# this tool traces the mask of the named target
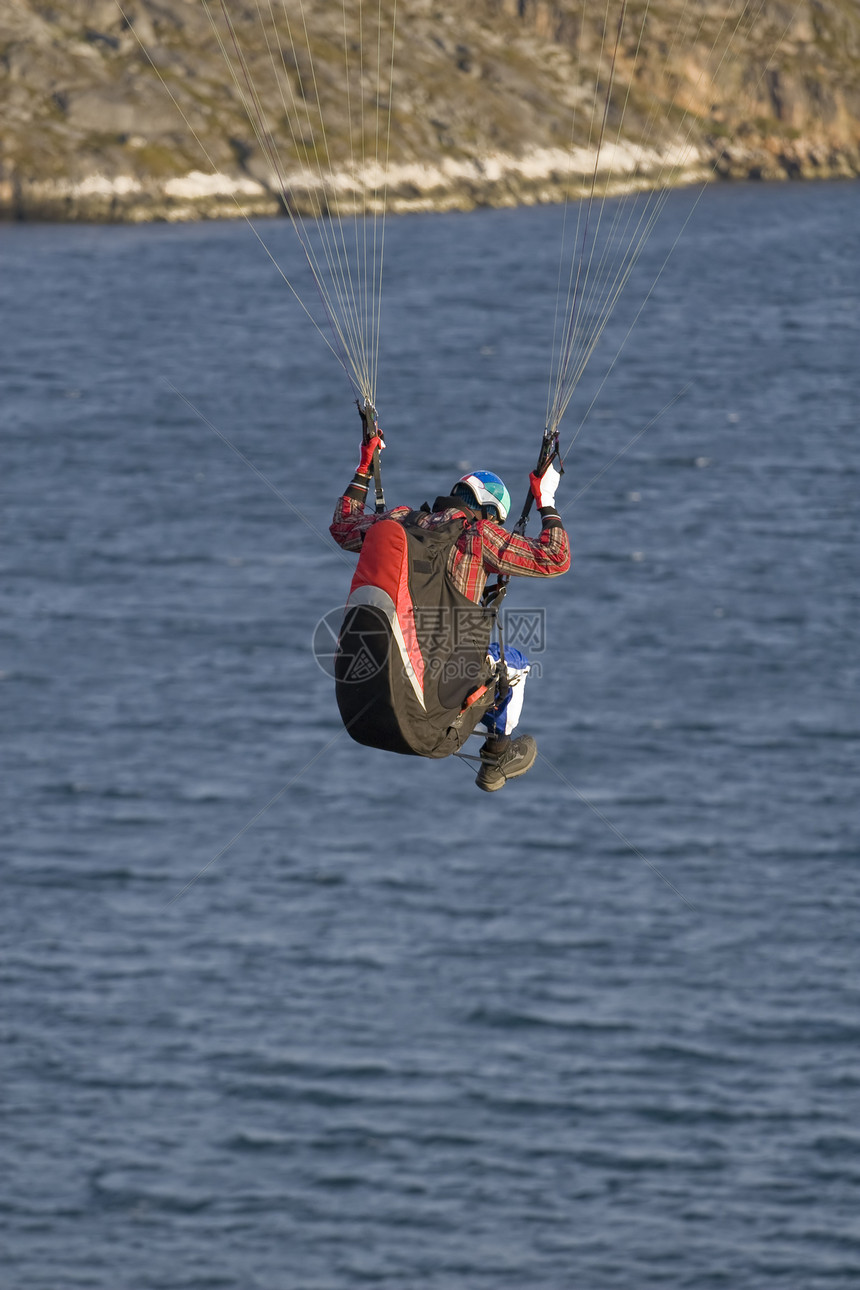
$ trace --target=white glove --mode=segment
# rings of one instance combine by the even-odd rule
[[[559,472],[551,462],[546,468],[543,474],[539,476],[532,472],[530,476],[531,491],[539,508],[548,507],[554,507],[556,491],[561,477]]]

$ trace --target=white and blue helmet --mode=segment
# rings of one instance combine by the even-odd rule
[[[505,520],[510,510],[511,500],[508,490],[502,480],[491,471],[475,471],[461,477],[452,490],[453,495],[461,498],[468,504],[482,510],[486,507],[492,514],[493,510],[501,523]]]

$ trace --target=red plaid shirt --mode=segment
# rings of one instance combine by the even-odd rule
[[[507,531],[499,524],[487,519],[474,520],[465,509],[451,508],[436,512],[420,512],[416,521],[420,526],[431,529],[447,522],[456,516],[463,516],[469,521],[451,551],[448,564],[448,574],[453,586],[472,601],[479,602],[489,574],[535,577],[550,577],[565,573],[570,567],[571,555],[568,537],[556,514],[546,518],[540,536],[528,538]],[[359,552],[367,529],[380,519],[392,519],[401,523],[412,508],[399,506],[380,515],[364,512],[365,497],[359,500],[348,492],[337,503],[330,531],[335,541],[345,550]]]

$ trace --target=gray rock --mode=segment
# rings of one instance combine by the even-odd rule
[[[278,212],[276,167],[285,178],[290,203],[309,212],[334,203],[357,208],[376,201],[371,173],[355,174],[377,158],[380,138],[390,138],[389,206],[393,211],[556,200],[586,188],[593,165],[589,136],[594,82],[599,80],[598,117],[608,79],[609,51],[603,49],[603,6],[582,8],[583,0],[416,0],[398,8],[398,46],[391,85],[386,51],[377,70],[375,31],[360,61],[358,18],[373,27],[377,6],[337,0],[306,7],[308,38],[300,21],[288,32],[280,5],[277,40],[267,40],[255,17],[268,6],[229,6],[243,26],[239,39],[260,101],[256,132],[244,108],[244,71],[231,78],[201,0],[121,0],[124,17],[114,0],[17,0],[0,10],[0,214],[46,218],[138,219],[236,215],[229,184],[241,187],[248,210]],[[742,0],[700,0],[691,17],[687,0],[662,0],[648,9],[648,36],[640,49],[633,23],[643,6],[634,6],[618,55],[609,116],[611,136],[627,157],[599,178],[609,191],[664,182],[660,156],[688,132],[692,155],[672,170],[673,183],[704,176],[790,178],[860,174],[860,5],[850,0],[805,0],[788,16],[784,0],[755,0],[755,21],[739,28],[728,57],[710,47]],[[586,151],[579,173],[571,178],[562,152],[570,140]],[[223,179],[207,184],[188,175],[215,169]]]
[[[136,135],[154,139],[178,132],[177,113],[165,95],[146,103],[131,97],[121,86],[108,88],[94,88],[71,92],[66,99],[65,115],[70,126],[83,133],[104,134],[119,136]]]

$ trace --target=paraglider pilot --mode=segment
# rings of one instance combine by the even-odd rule
[[[444,568],[448,585],[468,601],[480,604],[490,574],[506,577],[552,577],[565,573],[571,565],[569,540],[554,504],[560,473],[550,461],[540,476],[533,472],[530,477],[531,494],[541,513],[542,530],[534,539],[503,528],[511,506],[510,494],[501,479],[490,471],[473,471],[456,481],[448,495],[437,498],[432,507],[417,512],[405,505],[375,513],[365,511],[369,483],[384,444],[374,419],[364,437],[358,467],[348,488],[337,503],[330,531],[338,545],[349,552],[361,552],[367,535],[376,524],[384,520],[418,526],[431,531],[447,526],[455,533]],[[488,793],[502,788],[507,780],[525,774],[535,762],[538,747],[532,735],[512,736],[521,715],[524,685],[530,666],[523,652],[506,645],[507,692],[482,714],[482,722],[487,734],[480,752],[480,767],[475,783]],[[488,653],[498,669],[499,645],[490,644]]]

